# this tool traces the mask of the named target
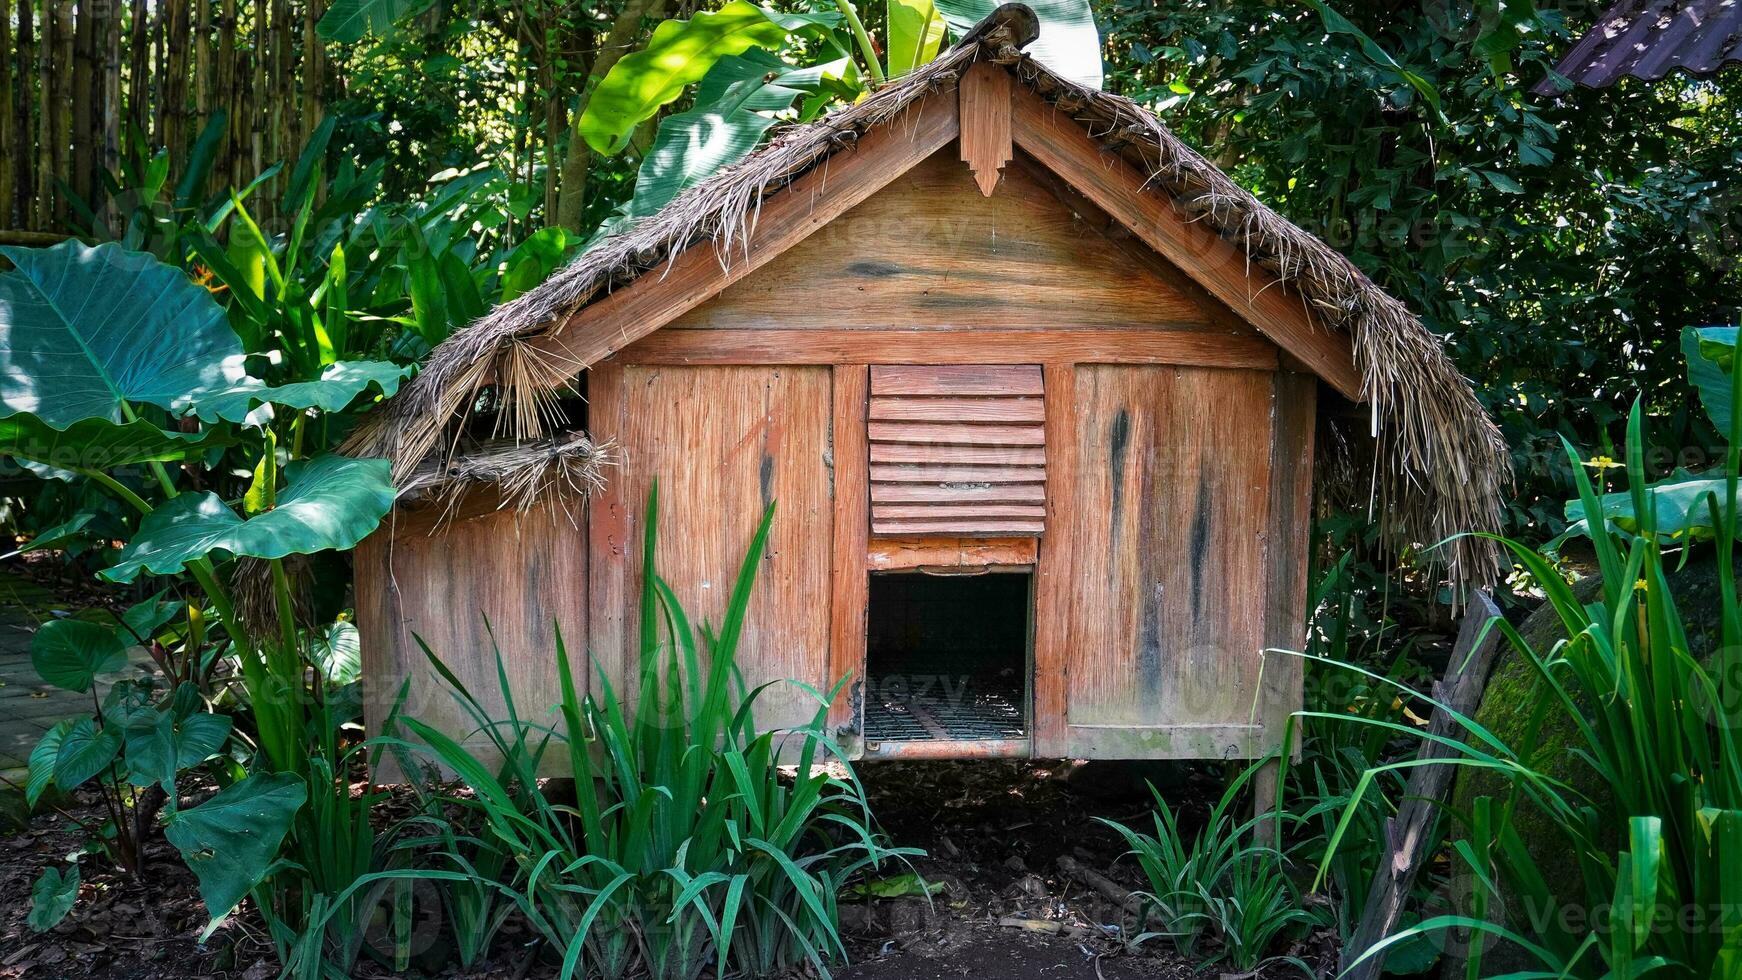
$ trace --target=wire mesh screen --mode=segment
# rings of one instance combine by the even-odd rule
[[[962,577],[899,574],[873,577],[869,612],[867,685],[863,693],[863,737],[870,741],[987,740],[1021,739],[1027,736],[1027,643],[1031,592],[1028,574],[1007,573]]]

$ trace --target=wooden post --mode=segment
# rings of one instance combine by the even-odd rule
[[[1350,968],[1349,964],[1394,929],[1425,858],[1437,812],[1433,804],[1442,798],[1452,779],[1451,765],[1421,765],[1414,768],[1398,814],[1386,822],[1386,855],[1375,875],[1363,914],[1354,934],[1342,953],[1343,980],[1377,980],[1383,970],[1383,951]],[[1478,645],[1484,626],[1502,614],[1485,590],[1471,596],[1444,680],[1435,683],[1434,700],[1458,713],[1469,717],[1479,703],[1502,635],[1494,629]],[[1435,709],[1428,730],[1430,734],[1458,740],[1462,733],[1456,721],[1444,710]],[[1455,750],[1439,741],[1425,741],[1417,758],[1427,760],[1451,758]]]
[[[1260,820],[1254,827],[1254,841],[1262,846],[1279,847],[1280,839],[1278,823],[1273,819],[1263,819],[1277,812],[1277,795],[1280,771],[1280,757],[1266,760],[1254,775],[1251,782],[1254,799],[1254,816]]]
[[[831,634],[826,683],[831,686],[844,677],[850,677],[849,684],[831,706],[829,720],[831,731],[857,727],[856,696],[864,681],[867,636],[869,503],[867,425],[869,366],[861,364],[844,364],[833,367],[833,516]]]

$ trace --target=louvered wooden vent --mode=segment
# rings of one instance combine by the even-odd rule
[[[1038,536],[1045,528],[1045,437],[1042,369],[1037,365],[1013,366],[872,366],[870,375],[869,436],[872,533],[882,535],[976,537]]]

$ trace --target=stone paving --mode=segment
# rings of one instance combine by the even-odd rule
[[[50,686],[40,681],[30,661],[31,632],[59,605],[51,592],[18,572],[0,567],[0,778],[22,787],[25,781],[28,755],[43,733],[63,718],[88,714],[92,708],[91,693],[79,694]],[[0,782],[0,793],[10,789],[5,782]],[[135,650],[142,658],[145,651]]]

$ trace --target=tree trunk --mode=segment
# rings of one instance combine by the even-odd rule
[[[670,0],[628,0],[588,68],[583,90],[570,117],[568,127],[568,143],[563,162],[555,224],[578,232],[585,202],[587,177],[592,161],[592,149],[575,130],[596,85],[625,53],[638,34],[643,19],[663,17]]]
[[[64,180],[69,171],[68,156],[71,137],[71,72],[73,49],[73,0],[55,0],[52,26],[52,42],[44,47],[53,51],[47,60],[50,99],[46,122],[49,134],[49,156],[46,185],[51,191],[50,230],[63,231],[67,229],[70,213],[70,201],[55,185],[56,178]]]

